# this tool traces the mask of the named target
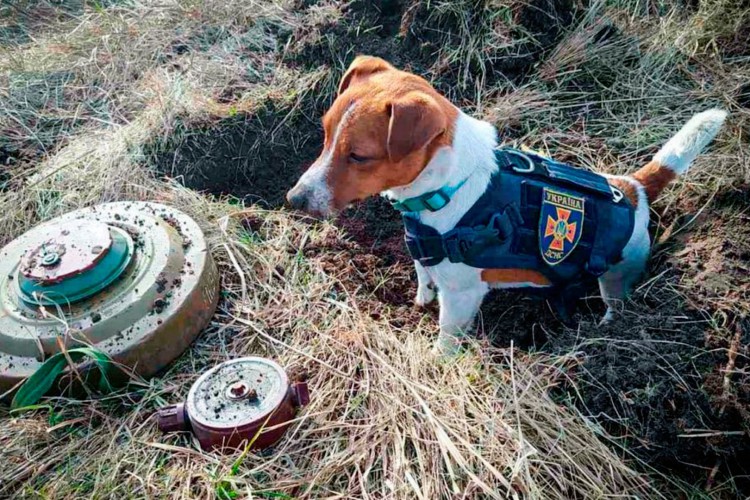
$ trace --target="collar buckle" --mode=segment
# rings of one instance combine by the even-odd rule
[[[433,212],[439,211],[447,205],[451,200],[451,196],[467,182],[468,178],[453,187],[443,187],[437,190],[425,193],[421,195],[400,201],[395,200],[391,200],[391,205],[397,210],[401,212],[418,212],[426,210]]]
[[[421,200],[428,211],[434,212],[438,211],[446,206],[450,201],[450,197],[442,190],[438,190],[428,194]]]

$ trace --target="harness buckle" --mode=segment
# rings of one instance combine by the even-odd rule
[[[500,239],[501,227],[495,223],[497,218],[493,217],[487,226],[469,227],[458,227],[448,232],[443,235],[443,248],[446,256],[450,262],[457,263],[465,262],[467,253],[476,245],[486,244],[490,240],[495,240]]]
[[[526,161],[527,166],[523,168],[518,167],[515,165],[511,165],[511,167],[515,172],[520,173],[532,173],[535,169],[535,165],[533,161],[529,156],[525,154],[520,151],[512,149],[506,149],[503,153],[516,156]]]
[[[512,241],[515,227],[522,224],[523,220],[515,205],[509,205],[501,212],[493,214],[486,225],[457,227],[441,235],[435,230],[431,228],[420,232],[419,226],[410,228],[411,217],[404,216],[405,225],[407,229],[405,237],[406,246],[412,258],[427,266],[434,266],[446,258],[453,263],[460,263],[471,262],[473,257],[470,253],[478,248],[480,250],[490,245],[504,245]]]
[[[610,188],[612,192],[613,197],[613,201],[614,203],[618,203],[623,199],[624,195],[622,191],[615,187],[610,185]]]
[[[458,227],[444,234],[443,239],[443,248],[446,256],[451,263],[460,263],[465,261],[465,254],[474,244],[475,237],[473,228],[463,227]]]

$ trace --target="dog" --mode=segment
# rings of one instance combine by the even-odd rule
[[[578,237],[591,220],[582,218],[592,206],[606,216],[608,210],[621,210],[617,216],[609,214],[611,225],[621,221],[618,231],[594,236],[588,251],[615,239],[622,242],[615,258],[606,257],[596,276],[607,310],[602,322],[610,322],[629,292],[644,273],[650,251],[649,206],[675,177],[684,173],[695,158],[716,135],[728,114],[716,108],[696,115],[656,153],[652,160],[630,176],[595,175],[582,169],[563,168],[553,160],[513,150],[501,153],[513,170],[498,165],[498,132],[491,124],[468,116],[446,99],[423,78],[398,69],[378,57],[358,56],[342,77],[336,99],[321,120],[325,133],[322,153],[286,195],[291,207],[319,216],[331,216],[354,202],[380,193],[397,205],[416,200],[418,206],[404,209],[409,243],[409,224],[418,224],[419,230],[430,231],[431,236],[412,236],[412,241],[435,242],[438,254],[458,235],[456,226],[496,182],[502,195],[503,176],[523,176],[517,173],[542,168],[547,176],[570,177],[577,192],[541,187],[546,198],[532,208],[542,212],[539,234],[548,234],[533,264],[525,268],[500,266],[481,267],[482,256],[472,265],[442,254],[425,266],[428,259],[414,258],[418,283],[415,304],[423,306],[438,298],[440,331],[434,349],[447,357],[456,353],[476,317],[484,297],[493,288],[543,289],[553,287],[551,271],[561,258],[572,262]],[[518,218],[505,209],[501,222],[512,236]],[[521,187],[536,182],[534,176],[519,179]],[[472,242],[476,235],[470,232],[460,243]],[[502,239],[505,250],[514,237]],[[504,231],[488,227],[490,236]],[[595,203],[605,203],[600,210]]]

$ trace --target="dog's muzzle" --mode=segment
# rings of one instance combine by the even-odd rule
[[[286,196],[287,201],[290,207],[296,210],[307,211],[309,203],[309,198],[302,188],[298,185],[293,188],[294,189],[289,190]]]

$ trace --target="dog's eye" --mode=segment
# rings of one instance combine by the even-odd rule
[[[349,160],[351,163],[360,164],[365,162],[369,160],[369,158],[358,155],[356,153],[352,152],[349,156]]]

